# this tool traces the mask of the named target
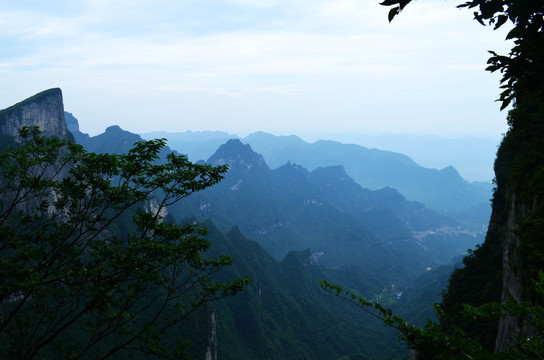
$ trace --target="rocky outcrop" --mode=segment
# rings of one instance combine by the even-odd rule
[[[60,139],[73,141],[73,136],[67,129],[65,122],[62,94],[60,88],[54,88],[39,93],[25,100],[10,107],[0,111],[0,135],[3,146],[12,146],[20,142],[19,131],[24,126],[32,127],[36,126],[41,130],[43,135],[47,137],[56,137]],[[18,209],[27,214],[31,214],[35,212],[38,204],[36,199],[32,199],[18,203]],[[44,177],[53,177],[59,179],[68,176],[69,168],[65,167],[61,169],[55,169],[51,168],[45,168]],[[51,191],[50,205],[51,204],[56,200],[56,193]],[[54,210],[51,205],[49,211]]]
[[[54,136],[63,139],[73,139],[66,127],[64,116],[64,111],[62,93],[59,88],[54,88],[39,93],[0,112],[0,135],[10,136],[16,139],[20,128],[24,126],[38,126],[45,136]]]

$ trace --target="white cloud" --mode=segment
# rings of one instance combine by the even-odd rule
[[[456,10],[454,3],[425,0],[414,2],[391,24],[387,24],[387,10],[376,1],[334,0],[289,2],[284,0],[116,1],[89,1],[66,3],[50,9],[12,4],[0,21],[0,39],[3,43],[0,73],[10,84],[9,89],[0,90],[0,107],[8,106],[34,93],[37,86],[59,86],[64,89],[68,110],[88,120],[91,106],[84,102],[90,97],[100,104],[92,104],[94,117],[102,106],[104,114],[112,113],[121,126],[147,121],[137,116],[151,110],[143,108],[151,103],[166,110],[161,125],[165,130],[184,112],[199,120],[194,123],[202,129],[215,126],[214,118],[231,119],[229,126],[240,128],[253,125],[257,131],[270,125],[271,116],[292,117],[279,125],[295,127],[315,126],[352,129],[358,125],[376,127],[380,124],[396,130],[418,130],[414,124],[433,132],[468,131],[464,121],[472,123],[486,111],[494,119],[504,118],[492,100],[498,93],[497,77],[488,76],[483,70],[489,49],[504,50],[503,35],[477,25],[469,12]],[[176,101],[179,94],[192,99],[182,110],[168,112],[169,102]],[[136,109],[128,116],[113,107],[128,104]],[[452,123],[436,125],[436,119],[445,109],[450,113],[444,115]],[[498,133],[505,130],[493,124],[488,131]],[[399,117],[412,119],[404,122],[394,122]],[[303,118],[321,119],[307,124]],[[387,103],[399,104],[399,108],[388,108]],[[72,94],[86,94],[81,100]],[[365,115],[375,122],[365,123]],[[110,117],[101,115],[101,119],[112,121]],[[327,116],[334,116],[334,121],[327,121]],[[132,102],[126,96],[135,96]]]
[[[276,7],[282,3],[278,0],[228,0],[227,2],[229,3],[246,6],[250,7],[265,8]]]

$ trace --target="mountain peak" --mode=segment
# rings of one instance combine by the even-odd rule
[[[253,141],[281,141],[284,143],[296,143],[305,142],[301,138],[295,135],[275,135],[261,131],[259,131],[250,134],[243,139],[248,142]]]
[[[458,172],[454,167],[450,165],[439,171],[444,175],[452,176],[457,178],[461,178],[460,174]]]
[[[279,167],[277,170],[284,169],[284,170],[288,169],[290,171],[300,171],[306,173],[309,171],[301,165],[300,164],[292,163],[291,161],[287,161],[287,163]]]
[[[296,182],[300,183],[305,184],[304,187],[309,186],[309,171],[302,166],[291,162],[287,162],[286,164],[276,169],[272,170],[277,182]]]
[[[122,128],[117,125],[107,127],[104,133],[91,137],[88,134],[84,134],[78,131],[74,131],[73,133],[76,139],[77,143],[82,145],[89,151],[99,153],[103,153],[105,152],[119,154],[125,153],[129,151],[135,143],[142,140],[141,136],[122,129]],[[70,127],[74,127],[73,120],[75,120],[77,125],[77,119],[74,118],[69,121]]]
[[[229,139],[227,142],[219,147],[215,154],[210,157],[207,162],[214,165],[222,165],[227,164],[231,170],[238,169],[250,170],[252,168],[259,168],[263,167],[268,168],[262,156],[253,151],[253,150],[249,144],[244,144],[238,139]]]
[[[53,136],[64,139],[70,139],[71,137],[66,127],[64,116],[64,108],[63,104],[62,93],[59,88],[53,88],[39,93],[10,107],[0,111],[0,134],[14,137],[18,137],[18,130],[24,126],[36,126],[42,131],[45,136]]]
[[[113,125],[108,127],[107,127],[105,131],[107,133],[112,133],[121,132],[125,131],[119,126],[117,125]]]

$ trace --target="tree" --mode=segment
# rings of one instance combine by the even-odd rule
[[[380,319],[387,326],[395,328],[399,333],[399,337],[407,344],[412,354],[410,358],[415,358],[419,360],[430,360],[487,359],[517,360],[528,359],[544,359],[544,338],[542,334],[544,330],[544,307],[527,303],[508,302],[503,304],[496,302],[489,303],[478,307],[466,306],[462,314],[457,316],[467,316],[482,321],[483,319],[515,316],[526,319],[528,323],[540,332],[540,336],[522,337],[515,339],[509,352],[494,353],[486,349],[474,338],[452,323],[451,319],[441,310],[440,306],[434,305],[440,319],[440,323],[428,321],[424,328],[419,328],[406,322],[399,316],[394,316],[392,311],[375,302],[371,302],[344,288],[324,281],[319,281],[324,290],[349,302],[359,307],[370,316]],[[533,283],[537,292],[544,297],[544,272],[540,271],[538,280]]]
[[[204,237],[206,229],[193,225],[179,226],[167,221],[167,207],[194,192],[216,184],[221,178],[227,167],[192,164],[185,156],[168,155],[166,163],[158,163],[158,154],[166,140],[155,140],[137,143],[126,155],[88,153],[80,146],[67,141],[42,136],[37,128],[24,127],[20,131],[20,146],[5,149],[0,154],[0,358],[26,359],[39,358],[105,358],[128,353],[132,358],[136,354],[154,357],[182,356],[185,343],[175,337],[175,330],[188,315],[210,301],[238,293],[248,282],[248,278],[219,282],[213,281],[213,274],[232,263],[230,257],[206,258],[204,252],[211,245]]]
[[[450,317],[437,306],[440,324],[429,322],[422,330],[410,325],[379,304],[372,303],[336,285],[321,283],[324,289],[353,303],[372,315],[381,319],[387,325],[397,329],[410,348],[416,350],[418,359],[544,359],[544,307],[544,247],[541,240],[544,227],[544,188],[542,181],[544,170],[544,3],[540,0],[471,0],[457,6],[461,8],[475,9],[474,18],[483,25],[490,25],[497,29],[509,21],[513,25],[506,38],[515,44],[508,55],[500,55],[492,51],[487,70],[502,72],[500,101],[502,110],[512,103],[508,116],[509,129],[500,146],[495,164],[496,186],[493,201],[494,222],[490,227],[483,247],[465,258],[465,268],[456,270],[458,277],[451,277],[447,295],[453,299],[452,287],[457,286],[457,297],[460,291],[458,281],[464,279],[473,272],[485,268],[488,276],[487,281],[503,271],[510,275],[509,282],[516,282],[518,293],[508,301],[510,294],[506,285],[502,290],[502,302],[492,301],[474,306],[464,304],[462,313],[450,314],[458,317],[467,316],[470,322],[478,322],[484,319],[509,319],[502,330],[508,339],[498,337],[494,353],[480,344],[475,335],[456,325],[459,321]],[[391,22],[412,0],[385,0],[380,4],[391,7],[388,18]],[[464,284],[473,291],[493,293],[488,290]],[[497,283],[492,281],[485,284],[493,286]]]

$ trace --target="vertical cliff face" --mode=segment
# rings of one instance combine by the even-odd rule
[[[510,111],[508,120],[511,128],[505,137],[498,152],[497,163],[502,165],[502,170],[496,167],[498,188],[504,194],[494,207],[502,207],[506,221],[501,236],[502,256],[502,287],[501,302],[530,303],[542,305],[544,298],[534,290],[533,282],[538,276],[538,272],[544,269],[544,244],[541,237],[544,232],[544,115],[544,105],[531,99],[519,99],[514,110]],[[511,350],[513,338],[538,336],[536,329],[528,325],[524,319],[513,316],[507,316],[500,319],[495,346],[495,351],[505,352]]]
[[[206,352],[205,359],[206,360],[217,360],[218,345],[217,340],[217,334],[216,323],[215,312],[212,312],[211,315],[210,320],[211,328],[209,338],[209,344]]]
[[[529,275],[524,271],[525,263],[522,244],[523,234],[520,230],[519,224],[531,214],[535,211],[534,205],[521,204],[516,201],[516,193],[509,194],[508,215],[505,230],[502,237],[503,258],[502,275],[503,284],[501,298],[502,303],[512,302],[520,303],[531,300],[525,288],[527,284],[525,280]],[[511,346],[512,340],[521,336],[530,337],[538,334],[534,329],[529,326],[520,318],[512,316],[508,316],[500,319],[496,341],[495,352],[508,352]]]
[[[17,138],[19,129],[24,126],[38,126],[45,136],[54,136],[63,139],[71,139],[72,137],[66,127],[64,116],[64,111],[62,93],[59,88],[54,88],[39,93],[29,98],[6,109],[0,111],[0,135],[9,136]]]
[[[450,280],[449,286],[442,303],[442,307],[453,320],[454,324],[460,327],[489,351],[504,352],[517,351],[515,340],[543,335],[537,333],[536,329],[528,325],[526,319],[508,314],[500,319],[488,322],[481,319],[476,320],[459,316],[463,311],[463,303],[477,306],[493,302],[544,305],[544,297],[535,288],[534,282],[539,276],[539,272],[544,271],[544,243],[542,239],[544,232],[544,103],[528,96],[518,98],[514,107],[508,114],[508,123],[510,127],[498,150],[495,165],[495,189],[492,205],[492,212],[485,243],[464,259],[465,267],[455,270]]]
[[[64,117],[64,110],[61,90],[57,88],[53,88],[39,93],[29,98],[6,109],[0,111],[0,147],[9,146],[13,146],[17,143],[21,142],[18,132],[24,126],[32,127],[37,126],[42,132],[44,136],[51,137],[56,137],[60,139],[73,141],[73,135],[67,130]],[[37,201],[33,200],[23,202],[18,205],[19,210],[27,214],[34,213],[37,206]],[[54,176],[57,178],[62,178],[68,175],[69,169],[66,167],[61,170],[50,168],[45,172],[45,176]],[[51,204],[55,199],[55,193],[51,192]]]

